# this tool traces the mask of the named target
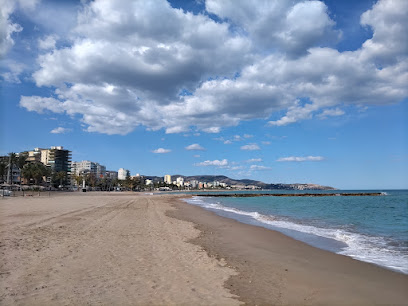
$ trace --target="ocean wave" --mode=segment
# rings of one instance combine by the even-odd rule
[[[380,265],[403,273],[408,274],[408,253],[402,252],[398,245],[393,241],[389,241],[383,237],[370,236],[359,233],[351,232],[344,229],[334,228],[324,228],[305,224],[301,224],[271,215],[264,215],[255,211],[244,211],[236,208],[224,206],[219,203],[215,203],[207,198],[208,202],[198,197],[194,197],[186,200],[189,204],[197,205],[210,210],[217,210],[232,213],[238,215],[249,217],[255,220],[262,226],[266,227],[271,226],[278,229],[285,229],[313,235],[335,240],[343,243],[347,246],[337,253],[351,257],[355,259]]]

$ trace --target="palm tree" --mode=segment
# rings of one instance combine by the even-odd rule
[[[142,189],[143,181],[142,183],[142,179],[139,175],[139,177],[134,178],[134,189],[138,191],[140,191]]]
[[[108,187],[108,179],[106,177],[102,177],[104,178],[98,179],[97,184],[97,186],[101,188],[101,190],[106,191]]]
[[[36,182],[36,185],[40,185],[38,184],[43,181],[43,177],[46,177],[50,175],[51,170],[41,163],[37,163],[33,165],[35,165],[34,172],[34,178]]]
[[[81,185],[83,181],[83,177],[80,173],[79,175],[75,174],[71,174],[75,182],[76,182],[77,186],[81,186]]]
[[[9,161],[7,167],[8,167],[7,178],[7,182],[8,184],[12,184],[12,171],[14,164],[15,166],[16,160],[16,153],[12,152],[10,153],[9,154]]]
[[[110,192],[111,188],[113,188],[115,191],[118,185],[119,181],[117,178],[115,178],[111,180],[109,190]]]
[[[29,155],[25,152],[18,154],[17,165],[20,171],[20,186],[22,182],[22,170],[26,162],[28,156]]]
[[[95,187],[97,182],[97,178],[96,177],[93,173],[89,173],[87,177],[88,179],[89,184],[91,187]]]
[[[4,157],[2,157],[2,159],[0,161],[0,181],[2,181],[3,182],[5,174],[6,174],[7,164],[4,159]]]
[[[60,171],[56,173],[56,177],[59,181],[60,182],[60,186],[64,185],[63,184],[63,180],[64,181],[67,175],[68,174],[64,171]]]
[[[35,184],[38,185],[42,181],[44,176],[48,176],[50,172],[50,170],[45,166],[41,163],[36,162],[38,163],[30,163],[23,166],[22,172],[23,176],[29,181],[33,178],[35,180]]]
[[[123,183],[124,187],[125,185],[126,190],[130,190],[128,189],[132,190],[133,186],[133,183],[131,178],[129,177],[131,176],[126,176],[126,178],[124,182]]]
[[[32,179],[34,178],[33,173],[33,164],[29,163],[30,164],[25,165],[22,170],[21,173],[23,177],[27,180],[27,184],[29,184],[31,180]]]

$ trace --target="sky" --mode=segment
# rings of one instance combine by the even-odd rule
[[[408,189],[408,41],[406,35],[408,24],[408,0],[351,1],[243,0],[164,0],[142,1],[0,0],[0,89],[1,155],[40,147],[61,146],[72,151],[73,161],[90,160],[105,165],[108,170],[128,169],[134,174],[163,176],[167,174],[198,175],[224,175],[238,179],[248,178],[269,183],[314,183],[344,189]]]

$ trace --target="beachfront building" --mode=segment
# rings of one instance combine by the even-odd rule
[[[27,162],[40,162],[50,169],[53,174],[60,172],[65,172],[66,174],[65,178],[62,181],[63,185],[70,185],[71,163],[71,151],[65,149],[61,146],[53,146],[48,149],[36,148],[32,151],[28,151],[28,155]],[[47,177],[47,182],[51,183],[51,177]]]
[[[14,164],[11,168],[10,176],[11,182],[11,184],[18,184],[20,183],[21,173],[19,168],[15,165]]]
[[[164,181],[165,183],[170,185],[171,183],[172,185],[172,180],[171,175],[165,175],[164,177]]]
[[[71,166],[71,170],[72,174],[74,174],[78,176],[84,173],[96,173],[96,168],[94,163],[90,161],[84,160],[79,162],[73,161],[72,160]]]
[[[190,180],[191,187],[194,188],[198,188],[199,182],[198,180]]]
[[[108,170],[105,172],[106,178],[114,180],[112,179],[118,179],[118,172],[116,171]]]
[[[184,178],[182,177],[178,177],[176,180],[176,185],[179,187],[183,187],[184,185]]]
[[[42,151],[44,151],[43,155],[44,153],[45,155],[45,151],[48,149],[36,148],[33,150],[25,152],[27,153],[27,157],[26,161],[29,162],[41,162],[42,159],[41,158]]]
[[[51,170],[51,176],[47,177],[46,180],[50,184],[52,180],[52,176],[60,172],[66,172],[65,178],[61,181],[65,185],[70,185],[71,161],[71,151],[67,150],[64,150],[62,146],[54,146],[48,149],[38,148],[33,149],[35,150],[21,152],[16,154],[16,158],[21,154],[26,156],[25,163],[41,163]],[[11,183],[19,183],[21,179],[20,170],[17,165],[13,165],[10,173],[6,179]],[[8,162],[4,164],[8,165]]]
[[[153,180],[149,179],[146,179],[145,181],[145,185],[153,185]]]
[[[7,156],[0,156],[0,162],[3,166],[3,172],[0,176],[0,183],[16,184],[20,182],[20,169],[15,164],[11,165],[10,171],[9,168],[9,164],[10,158],[7,154]]]
[[[41,149],[41,162],[48,167],[55,173],[63,171],[70,174],[71,170],[71,151],[67,150],[64,150],[62,146],[53,146],[49,149]]]
[[[48,149],[40,148],[36,148],[33,150],[25,152],[21,152],[27,154],[26,162],[40,162],[46,166],[51,168],[52,172],[59,172],[61,171],[70,172],[71,166],[71,151],[65,149],[61,146],[53,146]]]
[[[106,166],[102,165],[98,163],[95,164],[97,164],[96,167],[96,171],[97,177],[101,178],[106,177]]]
[[[121,167],[118,171],[118,179],[121,180],[126,180],[127,177],[130,176],[130,171],[126,169],[122,168]]]
[[[106,168],[105,166],[98,163],[86,160],[84,160],[79,162],[73,161],[71,165],[71,173],[72,173],[78,176],[82,174],[83,173],[89,173],[94,175],[94,176],[98,178],[102,178],[106,176]]]

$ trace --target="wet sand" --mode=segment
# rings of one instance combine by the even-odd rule
[[[251,305],[259,304],[278,305],[342,305],[405,304],[408,299],[408,276],[311,247],[276,232],[227,219],[180,201],[181,195],[154,195],[115,193],[72,193],[53,195],[49,197],[21,197],[0,199],[0,250],[2,258],[0,265],[0,305],[95,305],[236,305],[244,303]]]
[[[286,236],[278,232],[256,226],[244,224],[234,220],[222,217],[196,206],[183,203],[179,203],[175,205],[179,210],[169,212],[168,215],[195,223],[201,234],[190,242],[203,247],[210,256],[226,261],[230,267],[234,268],[238,273],[227,281],[225,285],[234,294],[239,296],[239,300],[249,305],[407,305],[408,297],[408,275],[399,273],[371,264],[355,260],[351,258],[315,248]]]

